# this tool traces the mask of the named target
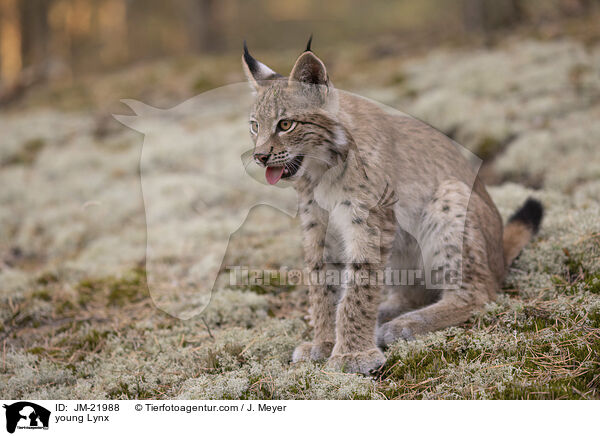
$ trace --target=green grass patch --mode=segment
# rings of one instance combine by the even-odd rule
[[[77,300],[79,305],[85,306],[93,302],[103,301],[112,306],[124,306],[128,304],[138,302],[148,297],[146,274],[144,269],[139,268],[133,270],[119,278],[114,277],[95,279],[86,279],[81,281],[77,286]]]
[[[271,294],[274,295],[293,291],[297,286],[289,283],[284,276],[283,278],[277,270],[268,271],[256,271],[256,273],[261,275],[249,277],[249,281],[253,283],[247,286],[245,290],[261,295]]]
[[[31,165],[36,159],[39,153],[41,152],[45,145],[45,140],[42,138],[34,138],[27,141],[23,143],[21,147],[17,152],[10,156],[5,160],[5,165]]]

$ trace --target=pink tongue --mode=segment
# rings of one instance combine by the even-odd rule
[[[277,183],[281,178],[283,174],[284,170],[284,166],[269,166],[271,167],[267,167],[265,175],[266,175],[266,179],[269,184],[273,185]]]

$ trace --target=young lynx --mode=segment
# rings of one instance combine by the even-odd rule
[[[475,171],[450,139],[426,124],[408,116],[389,113],[372,102],[335,89],[330,81],[324,63],[310,50],[310,40],[307,49],[297,60],[288,78],[281,76],[252,57],[244,44],[243,67],[256,96],[250,116],[250,132],[255,143],[254,158],[257,164],[266,168],[266,180],[273,185],[285,178],[298,192],[306,264],[313,278],[340,267],[349,279],[340,286],[322,280],[311,280],[309,291],[311,322],[314,328],[314,341],[299,345],[293,353],[292,361],[329,359],[329,366],[339,370],[368,374],[382,365],[385,359],[381,349],[399,339],[411,340],[414,336],[466,322],[474,310],[495,298],[509,265],[538,229],[542,216],[542,204],[530,198],[510,220],[504,230],[499,213]],[[392,284],[370,279],[381,271],[420,271],[421,282]],[[441,285],[433,279],[433,272],[441,272],[445,280]]]

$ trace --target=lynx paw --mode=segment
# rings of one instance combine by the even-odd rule
[[[408,341],[416,339],[413,337],[420,329],[418,323],[410,319],[403,319],[402,317],[383,324],[377,328],[376,334],[378,346],[383,348],[388,346],[400,338]]]
[[[292,357],[292,362],[295,363],[300,361],[313,360],[324,360],[328,358],[331,354],[334,344],[329,342],[313,343],[307,342],[298,346],[294,351]]]
[[[327,366],[335,370],[350,373],[360,373],[365,375],[369,375],[374,371],[380,368],[386,361],[385,356],[377,347],[366,351],[340,354],[336,354],[332,355],[328,362]]]

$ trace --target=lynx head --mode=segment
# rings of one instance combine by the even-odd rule
[[[316,171],[323,171],[336,164],[336,159],[340,156],[345,137],[343,129],[336,119],[337,105],[337,94],[328,77],[325,65],[311,50],[309,41],[306,50],[299,56],[288,78],[277,73],[251,56],[245,43],[242,61],[245,72],[255,93],[255,98],[250,114],[249,125],[252,138],[255,144],[253,157],[257,164],[266,168],[266,178],[269,183],[274,185],[281,179],[296,181]]]

